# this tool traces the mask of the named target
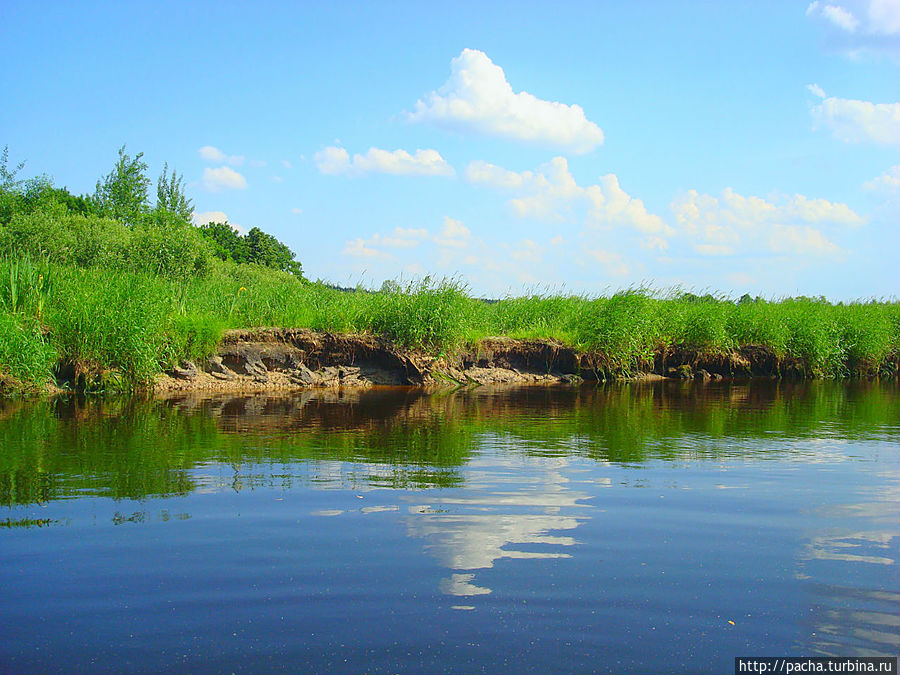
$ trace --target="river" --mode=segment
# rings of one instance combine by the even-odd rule
[[[242,396],[5,401],[0,406],[0,613],[1,672],[367,672],[732,672],[734,656],[890,655],[900,652],[900,392],[896,383],[838,382],[780,383],[760,380],[742,384],[669,382],[424,392],[400,388]]]

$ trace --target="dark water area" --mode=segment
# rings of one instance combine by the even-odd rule
[[[0,404],[0,672],[533,672],[733,672],[734,656],[896,655],[900,649],[900,394],[896,383],[670,383],[433,392],[399,389],[202,398],[9,401]]]

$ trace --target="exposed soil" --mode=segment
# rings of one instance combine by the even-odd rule
[[[215,355],[200,363],[186,362],[158,377],[156,391],[190,390],[253,391],[315,387],[363,387],[377,385],[410,385],[414,386],[513,383],[562,382],[578,380],[578,360],[572,350],[551,342],[490,339],[482,342],[476,350],[451,357],[430,355],[416,350],[405,350],[376,336],[321,333],[300,329],[228,330]]]
[[[570,347],[550,340],[519,340],[508,338],[490,338],[482,341],[476,348],[450,356],[435,356],[420,351],[404,349],[377,336],[323,333],[300,329],[228,330],[216,354],[200,362],[184,362],[158,378],[155,384],[156,391],[261,391],[318,387],[366,387],[375,385],[456,386],[495,384],[567,383],[625,375],[605,368],[601,355],[581,353]],[[726,378],[765,377],[801,378],[810,376],[809,367],[795,359],[780,359],[770,348],[748,344],[734,352],[712,353],[680,346],[655,354],[652,362],[636,375],[636,379],[659,379],[663,378],[713,380]]]

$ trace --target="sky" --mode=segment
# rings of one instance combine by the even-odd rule
[[[900,284],[900,0],[701,2],[260,2],[0,2],[0,146],[8,146],[11,165],[25,160],[24,177],[45,174],[74,193],[92,193],[98,179],[110,171],[122,144],[130,155],[142,152],[154,180],[166,162],[184,176],[198,222],[225,219],[241,231],[256,226],[284,241],[296,254],[309,278],[377,288],[385,280],[457,277],[478,297],[550,292],[601,294],[632,286],[779,297],[803,294],[838,300],[897,297]]]

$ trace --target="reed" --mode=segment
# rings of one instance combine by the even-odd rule
[[[627,289],[606,297],[538,293],[492,301],[473,298],[460,278],[432,279],[387,284],[378,290],[345,291],[268,268],[215,260],[201,274],[175,275],[134,267],[81,266],[35,255],[0,257],[0,372],[24,383],[46,382],[57,359],[87,368],[121,372],[128,387],[144,385],[164,368],[186,359],[199,359],[213,352],[227,328],[289,327],[338,332],[367,332],[382,335],[407,348],[445,354],[490,336],[553,339],[593,354],[595,364],[609,376],[628,375],[649,367],[656,351],[681,344],[704,352],[724,352],[749,344],[766,346],[782,358],[799,359],[815,377],[869,376],[896,372],[900,343],[900,305],[895,301],[865,301],[835,304],[812,298],[738,301],[720,296],[659,292],[646,288]]]

